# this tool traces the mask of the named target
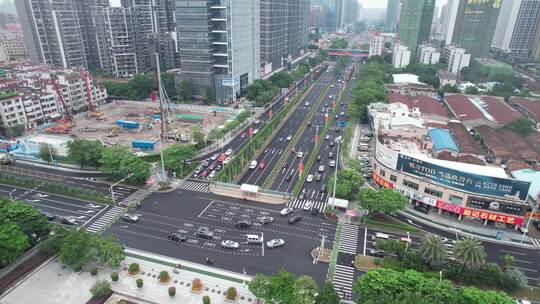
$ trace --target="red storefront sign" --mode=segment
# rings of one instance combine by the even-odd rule
[[[507,224],[519,225],[523,224],[523,218],[515,216],[491,212],[463,207],[437,200],[437,208],[458,214],[471,217],[493,221],[503,222]]]
[[[376,183],[382,187],[390,189],[393,189],[394,187],[394,185],[392,183],[385,180],[374,172],[372,173],[373,179]]]

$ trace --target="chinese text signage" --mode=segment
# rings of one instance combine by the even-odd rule
[[[374,172],[373,173],[373,179],[376,183],[385,188],[393,189],[394,188],[393,184],[385,180]]]

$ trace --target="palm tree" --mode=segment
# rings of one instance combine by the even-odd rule
[[[507,254],[506,254],[502,257],[503,263],[503,271],[505,271],[506,272],[509,268],[515,264],[515,257],[511,255]]]
[[[485,263],[486,253],[480,241],[475,239],[466,237],[466,238],[456,241],[453,247],[453,254],[455,258],[458,262],[463,263],[464,266],[468,266],[472,268],[477,268],[481,266]]]
[[[446,253],[446,248],[441,238],[437,235],[433,234],[429,234],[423,239],[419,249],[419,253],[426,261],[429,266],[435,268],[442,264],[446,257],[447,251]]]

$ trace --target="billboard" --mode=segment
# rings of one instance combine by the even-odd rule
[[[530,182],[526,182],[512,179],[493,177],[486,176],[468,173],[441,166],[417,159],[403,154],[399,154],[397,166],[397,170],[423,178],[426,178],[434,182],[465,191],[484,195],[501,197],[506,198],[517,198],[522,201],[526,200],[530,186]]]
[[[437,200],[436,207],[440,209],[465,216],[486,220],[501,222],[508,224],[517,225],[522,225],[525,220],[521,217],[498,213],[474,209],[466,207],[463,207]]]
[[[389,168],[393,170],[397,170],[398,157],[398,153],[379,142],[378,138],[374,141],[376,142],[375,157],[380,163]]]

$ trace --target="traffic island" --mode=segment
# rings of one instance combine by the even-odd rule
[[[380,267],[376,264],[381,264],[377,262],[379,261],[383,261],[381,259],[372,257],[371,256],[357,255],[355,258],[355,262],[354,264],[355,268],[361,270],[366,271],[375,268]]]
[[[332,251],[331,250],[327,248],[323,248],[322,253],[319,258],[320,251],[320,247],[316,247],[311,251],[311,255],[313,259],[317,259],[320,263],[321,262],[329,263],[331,259],[331,255]]]

